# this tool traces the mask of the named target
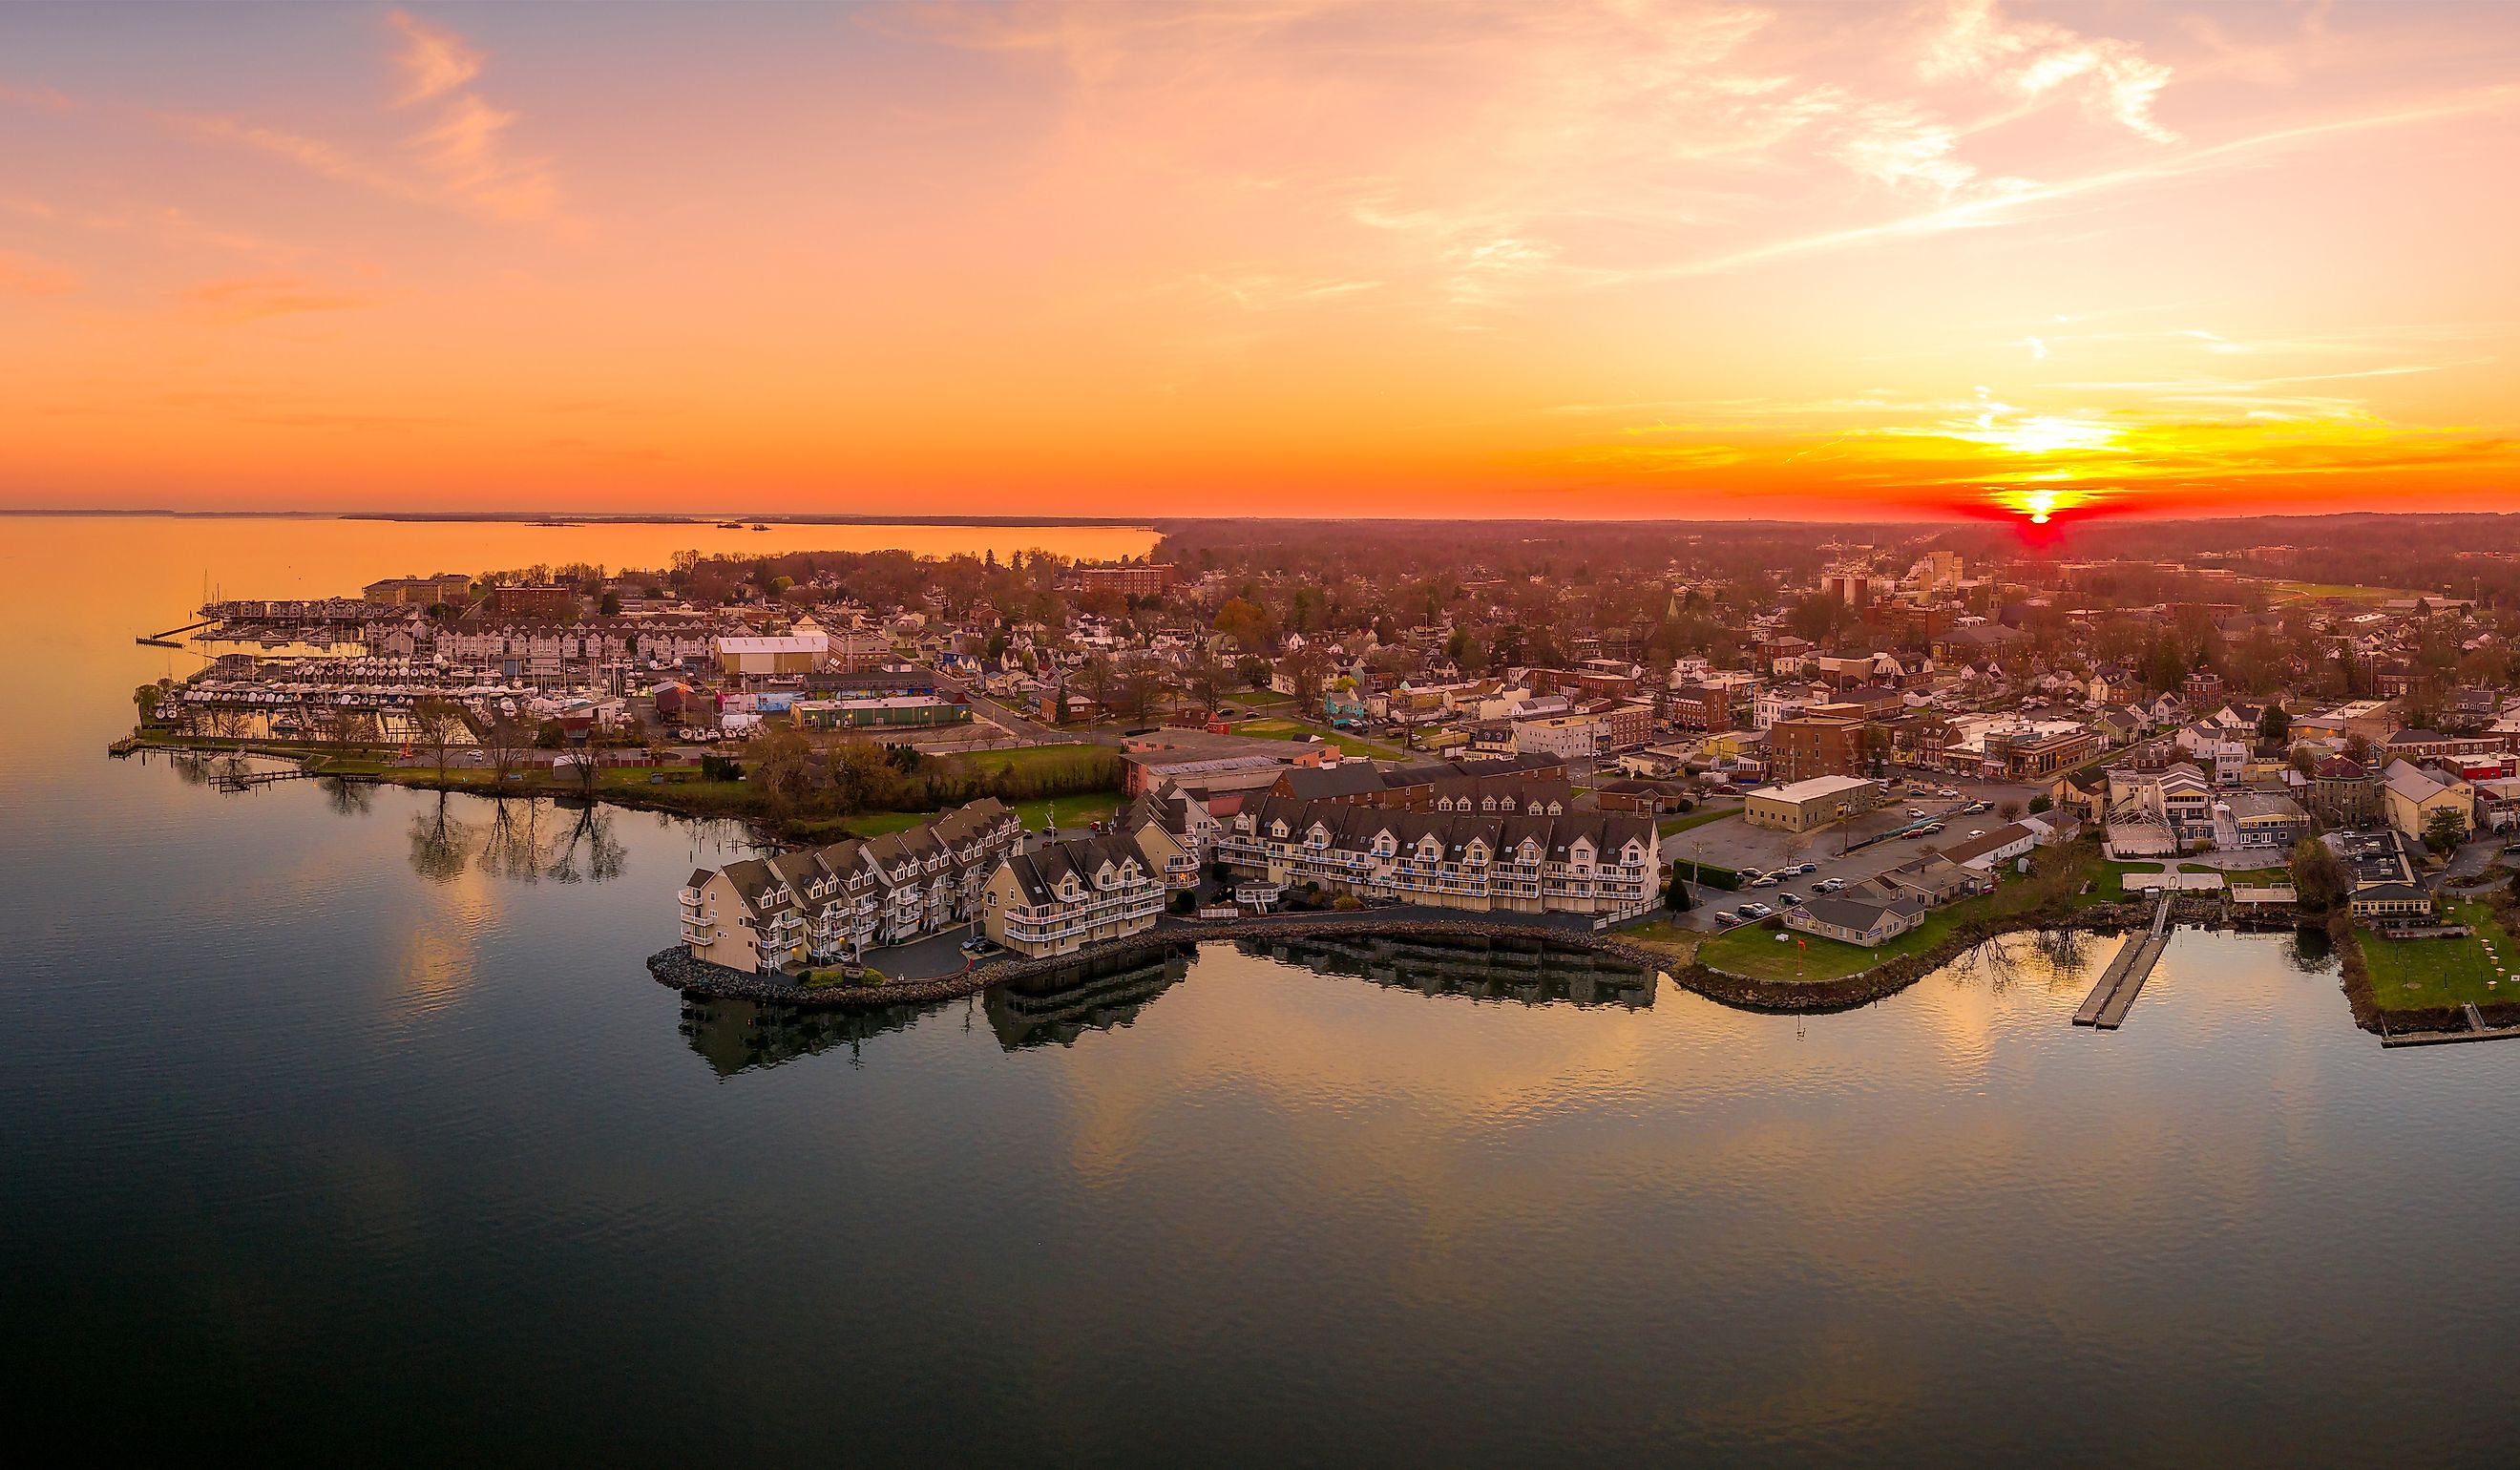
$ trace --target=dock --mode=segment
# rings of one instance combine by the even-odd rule
[[[2461,1006],[2468,1028],[2460,1031],[2387,1033],[2384,1028],[2381,1045],[2385,1047],[2432,1046],[2504,1039],[2520,1038],[2520,1026],[2489,1026],[2472,1002]]]
[[[2072,1018],[2075,1025],[2114,1031],[2121,1025],[2169,943],[2170,896],[2164,894],[2148,934],[2129,937]]]
[[[181,635],[213,626],[218,619],[206,618],[152,635],[139,636],[134,639],[137,645],[180,649],[184,645],[176,640]]]

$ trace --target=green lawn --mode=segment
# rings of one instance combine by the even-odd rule
[[[1734,807],[1704,808],[1688,813],[1659,818],[1655,824],[1658,837],[1667,837],[1729,817],[1738,815],[1740,808]]]
[[[1018,775],[1031,775],[1047,769],[1058,770],[1082,760],[1117,757],[1112,747],[1087,742],[1073,742],[1017,747],[946,756],[946,760],[988,775],[1004,771]]]
[[[1386,760],[1405,759],[1404,752],[1390,746],[1332,732],[1321,731],[1286,719],[1263,718],[1244,721],[1232,727],[1235,733],[1258,737],[1296,740],[1315,735],[1322,735],[1345,754]]]
[[[2492,952],[2505,969],[2520,964],[2520,952],[2487,905],[2464,900],[2445,904],[2446,918],[2470,925],[2476,932],[2465,938],[2388,940],[2363,931],[2356,936],[2369,973],[2374,1001],[2382,1009],[2430,1008],[2520,999],[2520,984],[2501,975],[2489,958],[2485,939],[2492,940]]]
[[[1753,979],[1825,981],[1859,974],[1892,958],[1932,950],[1962,924],[2035,910],[2053,894],[2072,894],[2101,867],[2091,844],[2073,844],[2061,849],[2040,849],[2031,875],[2001,874],[1997,892],[1931,912],[1917,928],[1871,949],[1787,929],[1785,942],[1755,924],[1742,926],[1702,944],[1696,958],[1713,968]]]
[[[2374,603],[2394,599],[2422,595],[2408,591],[2342,584],[2320,584],[2296,581],[2280,581],[2271,584],[2274,591],[2294,598],[2312,600],[2338,598]]]

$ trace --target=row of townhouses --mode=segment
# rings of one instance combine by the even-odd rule
[[[749,973],[846,959],[875,947],[904,942],[979,917],[989,878],[1020,842],[1023,829],[1014,813],[994,798],[982,798],[913,830],[727,865],[720,870],[696,870],[679,895],[682,936],[693,957]]]
[[[1011,951],[1030,958],[1066,954],[1088,945],[1142,932],[1153,926],[1167,897],[1167,882],[1162,859],[1148,855],[1134,836],[1114,833],[1053,841],[1007,855],[987,880],[981,901],[981,922],[987,937]]]
[[[1328,892],[1483,912],[1570,912],[1618,919],[1643,913],[1658,904],[1656,839],[1650,819],[1595,813],[1502,816],[1389,809],[1272,796],[1238,812],[1217,837],[1217,857],[1229,867],[1281,887],[1318,885]]]

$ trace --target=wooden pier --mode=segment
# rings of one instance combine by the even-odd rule
[[[2075,1025],[2114,1031],[2122,1024],[2169,942],[2170,896],[2165,894],[2156,912],[2149,934],[2130,937],[2112,959],[2090,994],[2072,1018]]]
[[[2462,1007],[2467,1026],[2465,1030],[2438,1032],[2411,1032],[2392,1034],[2386,1032],[2384,1015],[2382,1045],[2386,1047],[2432,1046],[2504,1039],[2520,1038],[2520,1026],[2489,1027],[2472,1002]]]
[[[213,618],[206,618],[196,622],[152,635],[136,636],[135,641],[137,645],[174,648],[181,648],[185,646],[176,640],[182,635],[212,626],[217,620]]]

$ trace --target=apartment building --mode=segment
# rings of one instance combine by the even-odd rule
[[[783,970],[858,956],[872,948],[905,942],[977,916],[988,875],[1021,838],[1020,821],[996,798],[982,798],[915,829],[729,865],[721,870],[696,870],[679,895],[682,938],[693,957],[748,973]]]
[[[1162,867],[1147,855],[1131,835],[1103,835],[1046,842],[1029,853],[1010,852],[1000,860],[982,891],[981,917],[986,936],[1012,952],[1032,958],[1071,953],[1088,945],[1151,929],[1161,911],[1167,889]]]
[[[1231,868],[1285,888],[1317,884],[1330,893],[1481,912],[1570,912],[1616,919],[1642,914],[1656,906],[1659,869],[1653,824],[1647,818],[1593,813],[1541,816],[1386,809],[1271,797],[1235,814],[1218,839],[1217,856]]]

